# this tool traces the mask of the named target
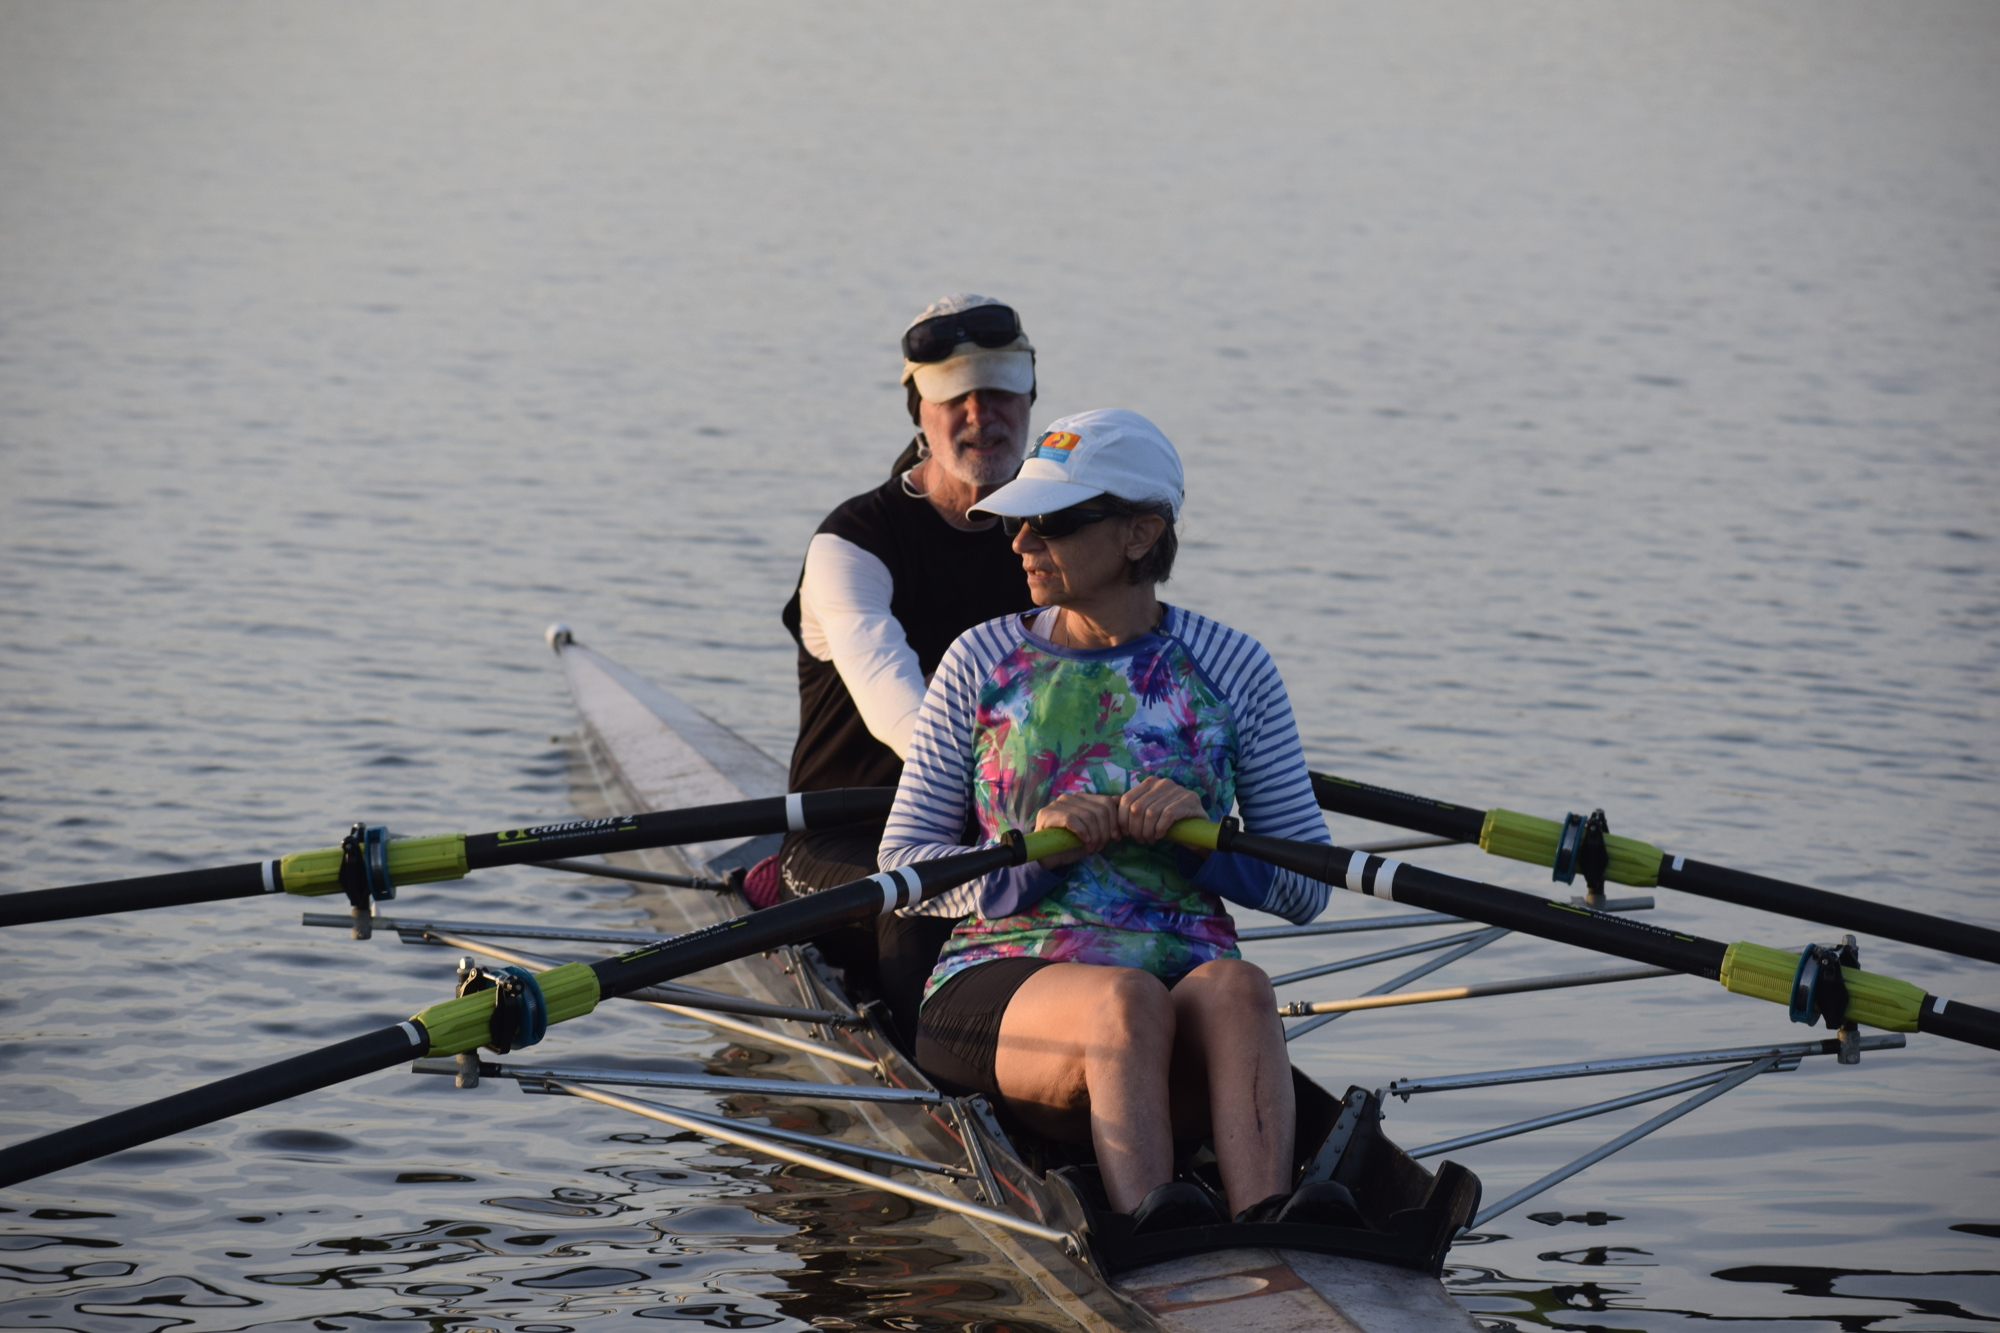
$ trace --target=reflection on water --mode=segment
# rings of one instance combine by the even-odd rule
[[[1722,1281],[1764,1285],[1787,1296],[1813,1298],[1814,1303],[1763,1316],[1782,1319],[1787,1327],[1825,1327],[1843,1330],[1969,1328],[2000,1323],[2000,1269],[1948,1272],[1902,1272],[1801,1267],[1757,1266],[1720,1270],[1714,1276]],[[1452,1288],[1491,1330],[1548,1328],[1589,1331],[1620,1327],[1619,1318],[1642,1318],[1645,1328],[1708,1325],[1718,1321],[1714,1313],[1666,1308],[1647,1301],[1639,1283],[1585,1281],[1537,1287],[1489,1271],[1455,1269]],[[1720,1315],[1726,1322],[1755,1322],[1759,1314]],[[1611,1321],[1587,1318],[1592,1315],[1614,1315]],[[1570,1262],[1604,1262],[1588,1257]]]
[[[690,1135],[623,1134],[604,1141],[634,1146],[625,1164],[592,1172],[603,1188],[482,1198],[481,1209],[526,1216],[520,1221],[435,1219],[412,1229],[353,1233],[320,1208],[237,1216],[223,1241],[232,1276],[140,1275],[137,1264],[116,1258],[0,1264],[0,1279],[13,1287],[0,1307],[0,1326],[153,1332],[194,1323],[212,1327],[215,1311],[230,1310],[227,1327],[272,1330],[303,1328],[439,1329],[503,1325],[520,1333],[559,1333],[611,1317],[674,1320],[716,1328],[1005,1329],[1034,1333],[1053,1327],[1033,1317],[1038,1302],[1013,1273],[937,1247],[933,1235],[907,1229],[920,1208],[896,1196],[796,1175],[796,1169],[724,1164]],[[120,1249],[134,1242],[100,1234],[123,1229],[116,1214],[39,1208],[32,1221],[101,1224],[33,1231],[11,1226],[0,1247],[11,1252]],[[260,1234],[280,1225],[302,1223],[306,1232],[337,1231],[302,1243]]]

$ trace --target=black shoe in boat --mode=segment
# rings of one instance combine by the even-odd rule
[[[1172,1181],[1151,1190],[1132,1213],[1134,1235],[1142,1235],[1195,1226],[1222,1224],[1226,1220],[1207,1191],[1190,1182]]]
[[[1233,1221],[1237,1224],[1265,1223],[1273,1221],[1278,1213],[1292,1198],[1291,1192],[1281,1192],[1268,1197],[1237,1214]]]
[[[1270,1220],[1281,1223],[1337,1227],[1366,1230],[1368,1225],[1361,1215],[1353,1195],[1347,1187],[1331,1180],[1301,1186]]]

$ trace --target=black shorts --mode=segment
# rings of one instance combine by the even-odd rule
[[[1031,957],[994,959],[968,967],[950,977],[920,1010],[916,1042],[916,1064],[944,1093],[957,1096],[977,1094],[998,1097],[995,1063],[998,1037],[1005,1010],[1018,989],[1041,968],[1055,965],[1054,960]]]
[[[877,874],[877,853],[884,826],[881,822],[845,825],[790,833],[784,838],[780,853],[780,875],[789,897],[799,897]]]

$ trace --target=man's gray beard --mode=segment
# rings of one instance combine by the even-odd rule
[[[933,452],[936,460],[950,476],[964,484],[975,487],[997,486],[1011,480],[1019,469],[1024,451],[1011,448],[980,450],[969,454],[956,444],[950,450]]]

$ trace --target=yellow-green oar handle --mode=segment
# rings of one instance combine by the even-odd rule
[[[1067,829],[1051,828],[1026,834],[1027,851],[1026,859],[1031,861],[1080,847],[1082,842]],[[1166,835],[1169,839],[1207,850],[1215,850],[1215,839],[1220,826],[1206,819],[1185,819],[1173,824]]]
[[[1047,856],[1071,850],[1081,846],[1081,841],[1070,831],[1058,827],[1025,834],[1027,848],[1025,860],[1034,861]]]

